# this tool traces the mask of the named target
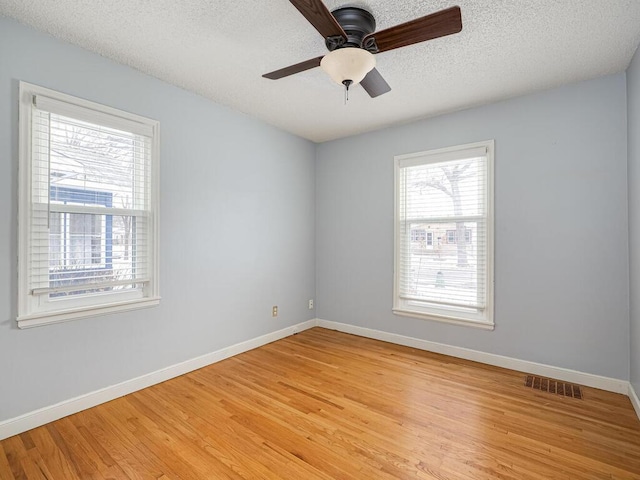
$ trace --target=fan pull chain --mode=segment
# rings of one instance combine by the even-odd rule
[[[346,105],[348,101],[349,97],[348,96],[349,92],[349,88],[352,83],[353,83],[352,80],[345,80],[341,83],[345,86],[345,99],[344,104]]]

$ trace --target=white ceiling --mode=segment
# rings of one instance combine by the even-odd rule
[[[325,0],[330,11],[345,4],[363,7],[374,14],[379,30],[455,5],[461,6],[463,29],[461,33],[377,55],[377,68],[391,86],[393,91],[372,100],[360,86],[354,88],[345,107],[342,88],[318,68],[276,81],[261,78],[262,74],[326,53],[323,38],[287,0],[0,0],[0,13],[38,29],[253,116],[317,143],[485,103],[625,70],[640,40],[640,0],[367,0],[363,1]]]

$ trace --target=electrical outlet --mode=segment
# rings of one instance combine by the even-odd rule
[[[278,306],[273,306],[272,309],[272,317],[277,317],[278,315]]]
[[[313,299],[309,299],[308,304],[308,309],[312,310],[314,307],[314,301]]]

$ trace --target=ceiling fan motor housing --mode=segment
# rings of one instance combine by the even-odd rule
[[[334,17],[343,29],[347,35],[346,43],[341,36],[335,37],[327,37],[325,43],[329,51],[345,47],[351,47],[364,48],[368,50],[372,53],[377,53],[377,47],[373,38],[366,43],[369,45],[363,45],[363,40],[365,36],[375,31],[376,23],[372,14],[363,9],[355,7],[342,7],[331,12]]]

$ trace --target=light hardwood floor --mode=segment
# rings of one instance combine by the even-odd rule
[[[525,374],[318,328],[313,329],[71,416],[0,442],[0,479],[295,479],[552,479],[640,479],[640,424],[627,397],[585,387],[583,401],[524,388]]]

